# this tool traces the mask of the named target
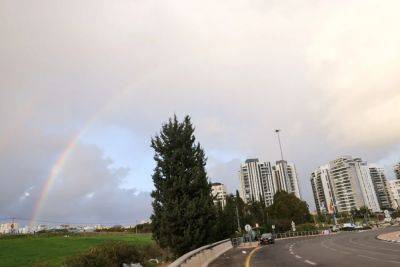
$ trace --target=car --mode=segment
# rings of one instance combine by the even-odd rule
[[[260,245],[273,244],[274,244],[275,240],[272,234],[270,233],[265,233],[261,235],[260,240]]]

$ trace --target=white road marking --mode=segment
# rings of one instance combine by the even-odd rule
[[[366,247],[374,249],[380,249],[390,251],[396,252],[400,252],[400,250],[385,248],[381,247],[371,246],[361,243],[355,242],[351,237],[349,240],[350,243]]]
[[[340,250],[330,247],[329,247],[323,242],[321,242],[321,246],[330,250],[344,254],[345,254],[347,255],[351,253],[344,251]]]
[[[302,257],[298,255],[295,255],[296,258],[301,259]]]
[[[378,261],[382,261],[380,259],[368,256],[364,255],[357,255],[357,256],[366,258]]]
[[[305,260],[305,262],[311,265],[316,265],[316,263],[308,260]]]
[[[400,264],[400,262],[399,261],[389,260],[385,260],[377,258],[364,255],[357,255],[357,256],[370,259],[373,260],[381,262],[389,262],[393,263]]]

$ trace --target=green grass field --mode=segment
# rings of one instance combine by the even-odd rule
[[[123,241],[140,246],[141,245],[149,245],[154,242],[151,237],[151,235],[140,235],[120,233],[100,233],[102,234],[80,235],[72,235],[68,237],[60,236],[34,236],[12,237],[0,238],[0,266],[26,266],[30,264],[42,263],[46,263],[52,266],[60,266],[63,261],[68,257],[87,250],[91,247],[98,245],[107,241]]]

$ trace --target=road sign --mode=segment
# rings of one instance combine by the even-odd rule
[[[250,232],[252,229],[252,227],[248,224],[246,224],[245,227],[246,232]]]

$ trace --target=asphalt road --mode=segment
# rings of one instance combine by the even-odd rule
[[[358,267],[377,266],[381,267],[388,266],[400,266],[400,243],[392,243],[386,242],[376,239],[376,236],[382,233],[394,231],[400,231],[399,227],[389,227],[384,229],[364,231],[365,232],[345,232],[333,235],[327,236],[308,237],[282,240],[277,240],[275,244],[264,246],[253,253],[249,261],[252,267],[298,266],[310,267],[315,266],[341,266]],[[229,251],[220,257],[210,265],[211,267],[228,266],[245,266],[246,260],[249,254],[248,250],[244,253],[239,249],[234,249]]]
[[[267,266],[271,267],[276,266],[304,266],[308,267],[313,266],[347,266],[352,267],[365,266],[400,266],[400,244],[396,243],[389,243],[376,239],[376,236],[382,233],[399,230],[398,226],[379,230],[371,230],[363,232],[345,232],[334,235],[294,239],[290,239],[278,241],[273,246],[265,246],[258,250],[253,256],[251,260],[251,266],[256,267]]]

